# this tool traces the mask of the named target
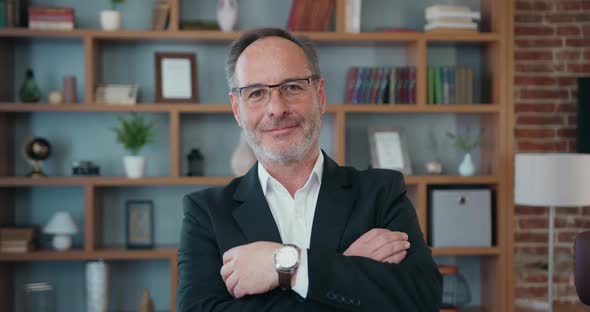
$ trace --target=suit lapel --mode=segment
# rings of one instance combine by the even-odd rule
[[[281,243],[280,235],[276,224],[262,190],[258,176],[257,166],[257,162],[242,179],[234,194],[234,199],[243,203],[233,210],[233,216],[236,222],[239,226],[249,242],[262,241],[269,241]]]
[[[310,246],[311,249],[323,248],[337,252],[342,235],[354,203],[353,189],[351,183],[350,178],[346,170],[342,168],[331,159],[324,154],[324,168],[322,178],[322,182],[318,198],[313,222]]]

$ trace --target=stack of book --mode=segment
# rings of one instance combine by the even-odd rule
[[[34,6],[30,6],[28,11],[29,17],[29,29],[54,30],[70,30],[74,29],[74,10],[70,7],[56,7]]]
[[[330,22],[335,6],[335,0],[324,0],[320,1],[314,0],[293,0],[291,9],[286,28],[290,31],[313,31],[320,32],[328,30]]]
[[[166,0],[157,0],[154,2],[154,6],[152,10],[152,15],[151,30],[166,30],[168,26],[170,13],[170,3]]]
[[[345,103],[356,104],[415,104],[415,98],[416,72],[415,67],[409,66],[401,67],[351,67],[348,72],[346,86]]]
[[[34,248],[35,229],[30,227],[24,228],[20,228],[7,227],[3,228],[0,228],[0,253],[24,253],[32,251]]]
[[[427,70],[427,103],[435,105],[454,104],[472,104],[474,101],[474,95],[473,73],[472,68],[464,66],[429,66]]]
[[[444,31],[452,30],[477,31],[478,27],[477,21],[481,20],[481,16],[480,12],[472,11],[468,6],[454,5],[434,5],[425,9],[425,15],[427,22],[425,26],[425,31],[440,30],[446,30]]]

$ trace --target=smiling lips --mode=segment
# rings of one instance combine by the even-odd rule
[[[272,133],[274,134],[277,134],[287,132],[297,127],[297,124],[293,124],[295,125],[290,125],[279,127],[268,129],[264,131]]]

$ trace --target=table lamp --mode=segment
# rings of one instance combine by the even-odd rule
[[[553,249],[554,227],[554,216],[556,207],[569,207],[590,205],[590,193],[588,189],[590,185],[590,154],[554,153],[541,154],[536,153],[517,154],[515,161],[515,204],[534,206],[540,206],[549,207],[549,222],[548,245],[549,252],[548,271],[548,311],[552,311],[553,295]]]
[[[52,242],[54,249],[62,251],[67,250],[71,247],[72,243],[72,235],[78,233],[78,228],[73,219],[71,215],[68,212],[62,211],[54,214],[44,229],[44,233],[50,234],[54,235]]]

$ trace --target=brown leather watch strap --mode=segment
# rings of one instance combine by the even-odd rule
[[[282,290],[286,290],[291,289],[291,281],[292,273],[278,271],[279,279],[279,285]]]

